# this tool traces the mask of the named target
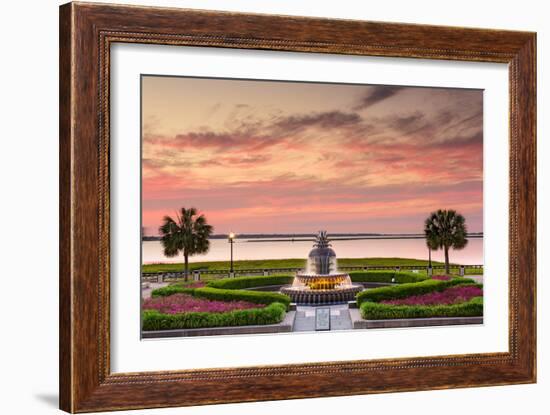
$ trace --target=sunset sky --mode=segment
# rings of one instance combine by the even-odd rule
[[[470,232],[482,232],[483,122],[483,94],[481,90],[234,80],[144,76],[142,80],[142,173],[143,223],[146,235],[156,235],[163,216],[173,215],[180,206],[195,207],[204,214],[216,233],[313,233],[324,228],[330,233],[422,233],[424,220],[430,212],[439,208],[455,209],[464,215]]]

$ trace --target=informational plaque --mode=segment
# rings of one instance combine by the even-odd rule
[[[317,331],[330,330],[330,308],[317,308],[315,312],[315,330]]]

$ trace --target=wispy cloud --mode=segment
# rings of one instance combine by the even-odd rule
[[[392,97],[396,95],[405,89],[405,87],[397,86],[385,86],[381,85],[379,86],[371,86],[368,88],[368,92],[361,97],[358,104],[353,108],[356,110],[362,110],[370,107],[380,102]]]
[[[361,117],[355,113],[346,113],[339,111],[333,111],[329,112],[297,115],[295,115],[281,118],[274,123],[274,127],[281,130],[286,135],[302,131],[306,128],[316,127],[324,129],[330,129],[353,126],[361,123]]]

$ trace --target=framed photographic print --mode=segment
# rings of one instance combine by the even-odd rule
[[[535,33],[142,7],[71,3],[60,7],[60,407],[67,412],[82,412],[526,383],[536,380],[535,262],[536,258],[535,84],[536,38]]]

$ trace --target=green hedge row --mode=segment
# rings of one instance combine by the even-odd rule
[[[151,294],[152,297],[161,297],[168,296],[181,293],[189,294],[193,295],[195,288],[188,288],[180,284],[169,285],[164,287],[153,290]]]
[[[193,296],[212,300],[225,301],[246,301],[258,304],[270,304],[276,302],[283,304],[287,309],[290,303],[290,297],[283,294],[272,292],[238,290],[222,289],[210,287],[192,288],[187,288],[177,284],[172,285],[153,290],[152,297],[167,296],[179,293],[189,294]]]
[[[257,325],[276,324],[281,322],[285,315],[285,305],[278,303],[273,303],[263,308],[240,310],[236,310],[222,313],[200,312],[191,312],[175,314],[164,314],[154,310],[147,310],[142,313],[142,329],[146,331],[200,328],[232,326]]]
[[[295,276],[287,275],[274,275],[270,276],[255,276],[232,278],[225,278],[208,282],[208,287],[223,289],[244,289],[254,287],[291,284]]]
[[[280,293],[256,291],[238,290],[221,289],[209,287],[204,287],[202,288],[196,288],[192,294],[194,296],[213,300],[226,301],[246,301],[259,304],[270,304],[276,302],[283,304],[287,310],[291,300],[289,296]]]
[[[429,279],[415,283],[407,283],[399,285],[388,286],[366,290],[358,293],[356,297],[358,305],[360,305],[364,302],[378,302],[388,300],[403,298],[415,295],[419,295],[437,291],[442,291],[449,287],[462,284],[476,284],[474,280],[466,278],[456,278],[446,281]]]
[[[374,270],[372,271],[354,271],[349,274],[353,282],[373,282],[390,283],[394,282],[400,284],[418,282],[428,279],[427,273],[416,273],[403,271],[381,270]]]
[[[468,301],[463,303],[448,305],[418,306],[400,305],[394,305],[371,302],[363,302],[360,307],[361,315],[363,319],[373,320],[386,319],[420,318],[441,317],[462,317],[483,316],[483,297],[475,297]]]

